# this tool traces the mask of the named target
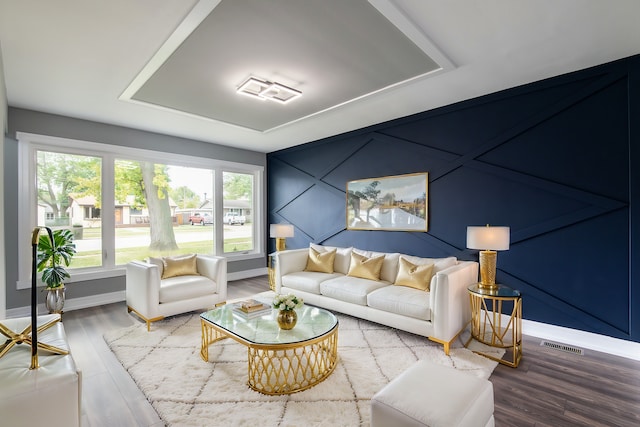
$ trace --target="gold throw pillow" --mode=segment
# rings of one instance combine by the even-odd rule
[[[385,256],[383,255],[377,257],[371,258],[352,252],[351,257],[350,267],[347,275],[350,276],[379,281],[380,277],[380,274]]]
[[[334,262],[336,254],[336,249],[329,251],[322,252],[318,251],[311,247],[309,249],[309,253],[305,271],[317,272],[326,273],[334,273]]]
[[[172,277],[187,275],[198,275],[196,260],[196,253],[191,255],[185,255],[173,257],[163,257],[163,263],[164,269],[161,278],[164,279]]]
[[[415,265],[404,258],[400,256],[399,263],[399,271],[394,285],[405,286],[429,292],[431,279],[433,275],[434,264]]]

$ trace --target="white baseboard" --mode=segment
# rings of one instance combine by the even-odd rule
[[[246,270],[238,272],[228,273],[227,278],[228,281],[241,280],[249,278],[256,277],[268,274],[268,269],[265,267],[261,268],[249,270]]]
[[[125,291],[118,291],[109,293],[101,294],[85,297],[74,298],[65,300],[64,311],[70,311],[108,304],[119,302],[125,300]],[[30,316],[31,312],[30,306],[26,306],[6,310],[6,317],[8,318],[23,317]],[[38,314],[45,314],[48,313],[44,304],[38,304]]]
[[[522,320],[523,335],[541,338],[551,341],[570,345],[640,361],[640,343],[618,339],[606,336],[578,330],[526,320]],[[523,351],[523,357],[526,357],[526,347]]]

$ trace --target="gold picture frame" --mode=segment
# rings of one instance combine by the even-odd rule
[[[348,230],[410,231],[423,232],[428,231],[428,172],[364,179],[347,182],[346,199],[346,217]]]

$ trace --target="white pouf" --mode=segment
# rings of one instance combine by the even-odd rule
[[[435,427],[478,427],[482,426],[494,427],[494,408],[493,387],[490,381],[476,377],[461,371],[424,360],[420,360],[413,365],[373,396],[371,403],[371,427],[380,427],[426,426]]]
[[[71,355],[56,355],[41,348],[38,352],[39,369],[30,370],[31,356],[31,347],[24,343],[15,346],[0,359],[0,422],[1,426],[22,427],[44,426],[53,427],[72,427],[80,425],[81,413],[81,376]],[[38,334],[38,341],[67,350],[69,349],[62,322],[58,322],[48,329]],[[6,319],[1,321],[6,327],[15,332],[20,332],[32,323],[30,317]],[[38,316],[38,326],[59,317],[59,314]]]

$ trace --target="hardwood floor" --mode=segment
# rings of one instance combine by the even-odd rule
[[[525,337],[523,360],[517,369],[499,365],[490,378],[494,386],[496,426],[608,426],[627,427],[640,425],[640,362],[586,350],[584,355],[575,355],[540,346],[540,339]],[[106,345],[102,337],[104,332],[143,322],[127,312],[123,302],[99,307],[67,312],[62,316],[74,359],[82,372],[82,427],[145,426],[159,427],[164,425],[152,407]],[[228,283],[228,299],[243,298],[268,289],[267,276]]]

